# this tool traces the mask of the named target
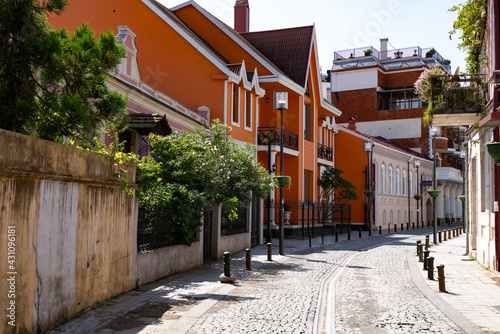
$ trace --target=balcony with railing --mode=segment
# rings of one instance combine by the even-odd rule
[[[439,54],[434,48],[421,48],[417,46],[384,51],[380,51],[371,46],[363,47],[339,51],[334,52],[334,61],[339,60],[344,60],[353,58],[366,57],[371,56],[381,61],[384,60],[393,60],[410,57],[433,58],[440,62],[449,72],[451,69],[450,62]]]
[[[439,126],[448,126],[471,125],[478,123],[481,117],[483,108],[487,99],[487,91],[482,76],[474,75],[445,75],[441,76],[435,76],[431,78],[431,97],[432,105],[426,112],[432,121],[432,125]]]
[[[276,127],[258,127],[258,145],[280,145],[280,128]],[[289,131],[283,130],[283,147],[288,148],[294,150],[298,150],[298,135]]]
[[[321,159],[329,161],[333,161],[333,148],[326,146],[322,144],[318,144],[318,158]]]

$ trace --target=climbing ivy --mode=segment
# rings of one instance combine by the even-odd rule
[[[458,45],[459,48],[467,53],[466,61],[468,74],[478,74],[480,65],[485,62],[485,56],[481,55],[481,53],[483,38],[486,27],[486,11],[487,7],[486,0],[473,0],[451,7],[448,11],[457,13],[457,18],[453,23],[453,28],[450,32],[450,34],[454,34],[461,30],[461,41]]]

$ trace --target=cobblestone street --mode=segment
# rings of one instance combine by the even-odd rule
[[[274,255],[273,262],[265,261],[265,246],[259,246],[253,250],[253,271],[244,270],[244,252],[233,256],[232,272],[239,276],[236,284],[220,284],[217,279],[222,271],[221,261],[205,265],[199,269],[171,277],[122,296],[116,303],[87,313],[50,333],[249,333],[466,333],[477,331],[465,331],[447,316],[424,295],[413,281],[410,272],[409,261],[416,262],[413,256],[417,239],[421,241],[430,230],[415,230],[368,237],[367,235],[347,241],[345,234],[337,244],[332,237],[325,238],[325,245],[321,245],[321,238],[314,239],[312,248],[307,247],[307,240],[286,240],[285,256]]]

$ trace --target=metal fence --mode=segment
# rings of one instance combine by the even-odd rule
[[[175,223],[173,218],[178,214],[179,209],[175,208],[169,208],[153,207],[149,209],[139,208],[138,218],[137,241],[137,248],[138,252],[143,252],[174,245],[183,244],[182,237],[179,233],[175,233]]]
[[[228,212],[223,211],[221,215],[221,236],[226,236],[244,233],[247,233],[248,231],[247,210],[248,211],[247,207],[239,207],[237,211],[238,218],[232,221],[228,220]]]
[[[284,220],[284,229],[285,237],[304,237],[310,235],[315,236],[321,234],[333,234],[336,230],[341,231],[345,231],[352,228],[351,223],[351,208],[350,204],[327,204],[323,202],[314,203],[310,202],[306,202],[284,201],[284,210],[290,212],[289,215],[285,213]],[[279,202],[270,201],[265,201],[264,216],[264,221],[268,224],[270,216],[274,228],[273,231],[277,231],[279,224],[278,218],[279,216]],[[277,232],[273,232],[275,237]]]

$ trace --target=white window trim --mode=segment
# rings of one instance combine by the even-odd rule
[[[402,172],[402,183],[403,195],[406,196],[408,191],[408,176],[406,171],[405,168]],[[411,187],[411,182],[410,185]]]
[[[252,93],[249,91],[245,91],[245,99],[244,104],[245,102],[244,113],[244,129],[250,131],[252,131],[253,127],[253,112],[254,100],[252,97]],[[247,95],[249,96],[250,102],[249,106],[250,108],[250,127],[247,126]]]
[[[240,112],[241,99],[240,92],[240,88],[236,85],[234,85],[238,94],[238,104],[237,106],[238,122],[235,122],[234,119],[234,87],[232,91],[233,91],[231,101],[231,125],[235,126],[240,127],[240,121],[241,117]]]
[[[410,184],[409,191],[410,197],[412,197],[414,192],[413,191],[413,185],[414,187],[413,178],[413,173],[410,172],[408,175],[408,180],[409,186]]]
[[[390,165],[388,168],[388,185],[389,191],[388,193],[392,195],[394,194],[394,176],[393,169]]]
[[[386,167],[383,163],[380,167],[381,188],[380,191],[383,194],[387,193],[386,192]]]
[[[399,168],[397,168],[396,171],[396,195],[401,195],[401,172]]]

